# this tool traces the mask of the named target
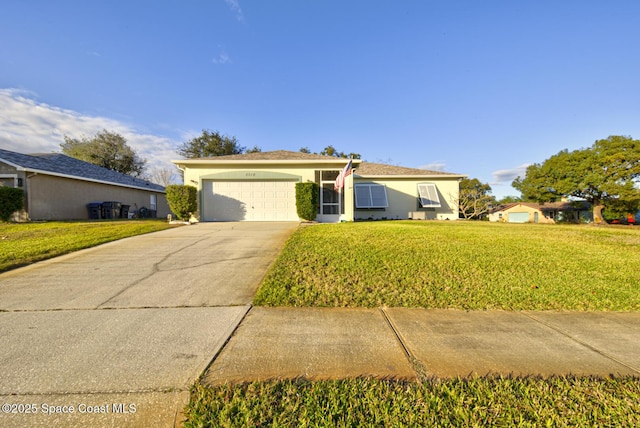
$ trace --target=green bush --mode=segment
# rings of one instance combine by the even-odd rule
[[[308,182],[304,183],[296,183],[296,203],[297,215],[302,219],[310,221],[315,220],[317,213],[317,208],[319,200],[319,184],[312,182]]]
[[[197,190],[195,187],[187,185],[170,185],[166,187],[166,193],[167,201],[171,210],[177,217],[179,219],[185,220],[189,218],[191,214],[197,210]]]
[[[4,221],[9,221],[13,213],[24,208],[24,193],[22,189],[0,186],[0,219]]]

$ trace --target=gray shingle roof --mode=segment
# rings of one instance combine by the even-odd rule
[[[295,161],[310,161],[317,160],[338,162],[342,159],[335,157],[297,152],[282,150],[221,156],[205,158],[191,159],[186,159],[186,161],[196,161],[200,160],[209,161]],[[354,166],[357,175],[362,176],[440,176],[444,177],[449,176],[463,177],[464,175],[439,171],[435,171],[367,162],[362,162],[359,160],[354,160]],[[181,161],[173,161],[178,163]]]
[[[461,177],[465,175],[439,171],[435,171],[391,165],[367,162],[363,162],[356,168],[356,174],[359,176],[442,176],[443,178],[447,176],[456,176]]]
[[[153,183],[108,169],[61,154],[57,153],[27,155],[0,149],[0,161],[5,161],[27,171],[36,171],[44,173],[49,173],[53,175],[64,176],[91,181],[103,182],[115,185],[164,192],[165,188],[157,184]]]
[[[201,159],[226,161],[227,160],[273,160],[277,161],[286,160],[336,160],[337,158],[328,156],[282,150],[250,153],[202,158]]]

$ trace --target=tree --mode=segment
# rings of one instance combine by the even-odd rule
[[[201,135],[183,143],[178,149],[178,153],[185,158],[195,158],[210,157],[239,154],[244,153],[246,148],[240,145],[236,137],[230,137],[226,135],[222,135],[217,131],[203,130]]]
[[[573,151],[563,150],[540,164],[534,164],[528,167],[524,178],[518,177],[511,185],[521,192],[524,199],[540,202],[554,201],[562,197],[572,197],[586,200],[592,204],[595,223],[602,223],[604,207],[624,206],[631,210],[637,210],[640,203],[640,190],[636,187],[640,176],[640,141],[626,136],[611,136],[606,139],[598,140],[590,147]]]
[[[146,160],[139,157],[137,153],[128,145],[126,139],[118,133],[103,130],[91,138],[83,137],[79,139],[71,138],[65,135],[64,138],[65,142],[60,145],[64,154],[105,168],[136,177],[142,176],[144,171]]]
[[[177,175],[175,168],[165,167],[154,167],[151,171],[151,181],[157,184],[161,185],[165,187],[171,184],[175,181]]]
[[[361,159],[361,155],[357,153],[349,153],[339,152],[331,145],[329,145],[319,153],[313,153],[318,154],[325,156],[335,157],[340,158],[357,159]],[[304,147],[300,149],[301,154],[302,153],[312,154],[308,147]]]
[[[257,146],[252,147],[254,148],[248,149],[244,152],[246,153],[258,153],[262,152],[261,148]]]
[[[497,201],[498,206],[499,205],[504,205],[512,203],[521,202],[524,200],[520,197],[509,195],[508,195]]]
[[[466,219],[480,219],[484,214],[488,213],[491,208],[496,202],[494,196],[490,195],[492,190],[489,184],[481,183],[477,178],[471,179],[465,178],[460,181],[459,188],[459,194],[457,202],[459,209],[460,215]]]

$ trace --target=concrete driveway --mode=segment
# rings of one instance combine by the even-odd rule
[[[188,400],[188,387],[200,376],[246,314],[262,277],[297,223],[202,223],[122,240],[39,263],[0,275],[0,366],[2,370],[0,385],[0,426],[171,426],[181,418],[180,412]]]

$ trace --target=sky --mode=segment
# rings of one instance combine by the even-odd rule
[[[486,0],[108,0],[3,0],[0,9],[0,148],[23,153],[59,152],[64,138],[90,137],[104,129],[122,134],[130,146],[153,167],[173,167],[177,147],[207,129],[238,138],[241,147],[298,151],[304,147],[318,153],[330,144],[340,151],[360,153],[363,160],[463,174],[491,185],[494,196],[519,195],[509,184],[531,164],[541,162],[563,149],[579,150],[613,134],[640,138],[640,2],[588,0],[540,1]]]

